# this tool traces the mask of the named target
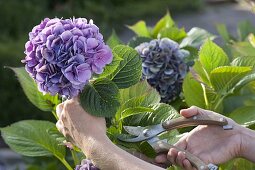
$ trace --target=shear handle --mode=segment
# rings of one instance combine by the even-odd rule
[[[189,127],[189,126],[206,125],[213,125],[224,126],[228,124],[227,120],[223,117],[222,117],[215,115],[196,115],[189,118],[181,117],[175,119],[169,120],[165,122],[162,123],[163,128],[167,129],[165,130],[170,130],[178,128]]]
[[[166,153],[170,150],[168,149],[174,148],[178,151],[181,151],[185,153],[186,157],[190,162],[193,166],[197,168],[197,170],[209,170],[208,166],[201,160],[199,158],[192,154],[188,152],[173,145],[160,141],[153,143],[153,148],[155,149],[156,153]]]

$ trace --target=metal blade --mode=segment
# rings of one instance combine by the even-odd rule
[[[124,126],[122,127],[126,130],[125,131],[132,135],[137,136],[138,136],[144,131],[145,127],[137,126],[138,127],[134,126]]]
[[[152,146],[153,146],[153,144],[159,141],[161,141],[165,143],[168,143],[168,140],[166,139],[161,140],[158,136],[156,136],[146,141]]]
[[[141,132],[140,133],[137,137],[133,138],[124,138],[120,136],[118,137],[120,141],[121,140],[127,142],[138,142],[153,138],[154,137],[161,133],[165,131],[165,130],[162,126],[162,124],[157,124],[159,125],[155,125],[147,127]],[[138,134],[139,133],[133,132],[134,135],[134,133]]]

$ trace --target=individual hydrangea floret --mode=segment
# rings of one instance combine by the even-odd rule
[[[152,86],[157,89],[161,97],[162,102],[168,103],[176,99],[179,95],[182,89],[182,83],[185,76],[187,72],[187,66],[184,61],[184,58],[188,56],[189,52],[185,50],[179,48],[179,44],[171,39],[165,38],[160,39],[156,39],[148,42],[143,43],[136,47],[136,49],[140,55],[142,59],[142,68],[143,78],[147,79],[148,83]]]
[[[91,161],[87,159],[83,159],[81,163],[81,165],[77,165],[75,169],[76,170],[101,170],[99,168],[95,167]]]
[[[46,18],[29,33],[29,40],[25,45],[25,51],[26,57],[22,61],[25,65],[26,70],[35,80],[38,85],[39,90],[44,93],[49,93],[52,95],[58,94],[66,96],[70,98],[78,95],[94,74],[101,74],[106,64],[111,63],[113,58],[111,50],[104,42],[102,34],[99,32],[99,28],[95,25],[94,25],[92,20],[88,21],[84,18],[62,19],[56,18],[52,19]]]

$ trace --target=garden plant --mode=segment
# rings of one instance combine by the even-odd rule
[[[140,153],[149,158],[154,158],[157,154],[147,142],[129,143],[118,140],[118,137],[127,134],[122,126],[145,126],[154,125],[170,119],[179,118],[179,110],[193,105],[214,111],[231,118],[242,125],[255,130],[255,75],[254,71],[255,63],[255,28],[247,22],[240,23],[238,29],[238,39],[228,33],[227,28],[222,24],[217,26],[218,32],[225,42],[221,47],[213,41],[220,36],[214,35],[203,29],[195,27],[186,32],[185,28],[179,28],[168,12],[152,27],[147,26],[144,21],[140,21],[129,27],[136,35],[126,44],[121,41],[115,32],[105,41],[97,26],[90,20],[83,18],[61,19],[55,18],[42,20],[29,34],[29,39],[25,45],[25,57],[22,61],[25,67],[7,67],[14,71],[29,101],[43,111],[50,111],[56,118],[54,122],[39,120],[23,120],[1,129],[2,136],[11,149],[22,155],[29,157],[39,157],[39,159],[31,159],[27,169],[31,170],[50,169],[60,169],[64,167],[69,170],[75,169],[98,169],[82,153],[78,147],[68,141],[57,129],[55,125],[57,121],[56,110],[56,106],[65,100],[78,96],[82,106],[88,113],[97,116],[106,117],[107,123],[107,135],[116,145],[133,154]],[[232,170],[237,169],[251,170],[255,168],[255,164],[243,159],[235,159],[223,165],[219,165],[220,169]],[[170,143],[176,142],[189,129],[185,128],[160,134],[160,139],[165,139]],[[180,169],[173,166],[168,169]]]

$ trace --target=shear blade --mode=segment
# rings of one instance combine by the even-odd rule
[[[142,141],[140,136],[136,137],[135,137],[131,135],[126,134],[122,134],[118,136],[118,139],[121,141],[134,143],[132,142],[138,142]]]
[[[131,126],[124,126],[122,127],[126,130],[125,131],[132,135],[136,136],[140,136],[138,135],[142,134],[143,130],[144,132],[145,127],[137,126],[139,127]]]

